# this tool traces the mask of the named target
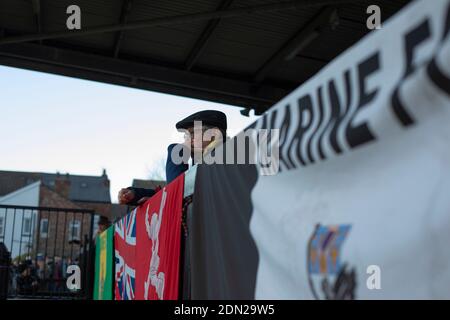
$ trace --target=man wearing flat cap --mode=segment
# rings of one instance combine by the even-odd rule
[[[205,110],[193,114],[178,122],[176,125],[177,130],[185,132],[185,142],[182,144],[172,144],[168,146],[168,153],[166,165],[166,173],[167,183],[169,183],[189,168],[188,160],[192,159],[193,164],[198,163],[207,154],[213,151],[217,146],[221,145],[226,138],[227,122],[226,116],[223,112],[212,110]],[[119,191],[118,199],[120,204],[139,205],[155,194],[158,190],[129,187]]]

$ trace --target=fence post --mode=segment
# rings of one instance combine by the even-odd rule
[[[89,238],[87,242],[89,247],[89,249],[87,255],[87,265],[85,269],[86,276],[85,281],[86,279],[85,289],[86,287],[86,299],[92,300],[93,298],[93,274],[95,271],[95,264],[93,263],[95,260],[95,249],[93,237],[94,223],[94,213],[90,214],[90,219]]]
[[[9,275],[10,271],[10,261],[11,263],[10,255],[4,243],[0,241],[0,300],[6,300],[8,296]]]

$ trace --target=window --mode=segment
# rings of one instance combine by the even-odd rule
[[[41,218],[40,225],[40,237],[43,238],[47,238],[48,236],[48,219],[46,218],[42,219]]]
[[[22,235],[26,236],[30,236],[31,234],[31,218],[29,217],[24,217],[22,223]]]
[[[80,228],[81,224],[80,221],[76,220],[74,220],[70,222],[69,227],[69,231],[68,229],[69,235],[69,241],[77,240],[80,241]]]
[[[0,216],[0,237],[4,237],[4,232],[5,228],[4,223],[5,225],[5,220],[3,216]]]
[[[100,219],[100,216],[98,215],[94,215],[94,230],[93,234],[96,235],[98,231],[99,228],[98,223]]]

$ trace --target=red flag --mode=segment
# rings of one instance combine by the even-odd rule
[[[146,202],[138,208],[136,219],[136,232],[137,236],[136,255],[136,299],[145,300],[174,300],[178,298],[179,267],[180,253],[182,206],[184,182],[184,175],[181,175],[153,196]]]

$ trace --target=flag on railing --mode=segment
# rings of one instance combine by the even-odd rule
[[[136,299],[153,300],[173,300],[178,298],[180,249],[181,233],[181,218],[184,182],[184,173],[156,194],[144,204],[139,207],[136,219],[137,223],[136,282]]]
[[[115,243],[115,300],[135,300],[135,278],[136,269],[135,271],[136,259],[136,215],[137,209],[135,209],[115,224],[114,245]]]
[[[113,225],[96,237],[96,249],[95,272],[94,295],[94,300],[113,300],[113,253],[114,231]]]
[[[180,265],[181,218],[184,184],[184,175],[181,175],[125,217],[115,224],[115,300],[166,300],[178,298],[178,293]]]

